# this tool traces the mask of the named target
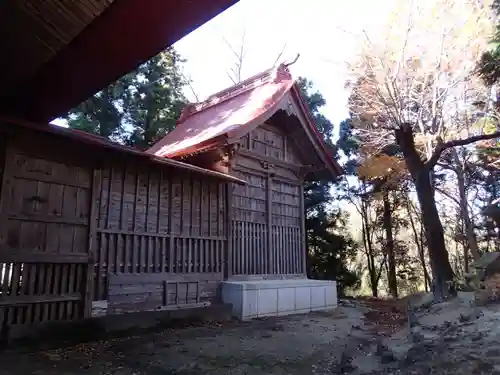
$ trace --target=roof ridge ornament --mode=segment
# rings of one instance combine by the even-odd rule
[[[296,57],[291,62],[279,64],[274,73],[274,78],[273,82],[276,83],[282,82],[284,80],[292,80],[293,78],[288,67],[292,65],[299,59],[301,53],[297,53]]]

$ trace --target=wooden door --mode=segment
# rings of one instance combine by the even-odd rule
[[[91,195],[92,175],[91,171],[70,161],[29,154],[19,149],[9,149],[7,153],[7,160],[2,183],[0,207],[0,324],[0,330],[5,334],[9,326],[16,324],[29,324],[53,320],[71,320],[83,317],[85,310],[85,296],[89,281],[88,272],[90,259],[89,248],[89,222],[91,207]]]

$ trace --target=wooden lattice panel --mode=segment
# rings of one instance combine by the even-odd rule
[[[142,165],[130,165],[126,166],[112,166],[103,170],[99,204],[100,208],[97,235],[94,299],[106,299],[110,275],[119,274],[196,273],[222,273],[225,259],[226,238],[226,194],[225,185],[219,181],[188,174],[175,174]]]

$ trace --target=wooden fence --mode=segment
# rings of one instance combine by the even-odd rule
[[[110,309],[132,311],[134,304],[138,310],[154,306],[164,306],[156,288],[162,288],[163,282],[169,283],[173,280],[198,279],[199,299],[217,298],[216,290],[212,288],[216,280],[218,285],[223,280],[227,242],[226,199],[225,183],[189,174],[167,174],[160,170],[140,168],[136,165],[114,165],[103,170],[99,199],[99,217],[97,229],[94,300],[109,300]],[[177,300],[181,305],[193,303],[190,299],[182,298],[184,285],[180,282]],[[135,293],[126,293],[130,280],[138,283],[133,289]],[[116,296],[126,307],[115,307]],[[121,280],[128,280],[120,293]],[[203,296],[206,287],[213,291]]]

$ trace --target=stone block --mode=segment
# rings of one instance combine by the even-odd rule
[[[260,317],[273,316],[278,316],[324,310],[331,310],[337,307],[337,290],[335,281],[311,280],[305,279],[277,280],[232,280],[224,282],[222,286],[222,301],[233,306],[232,312],[234,317],[244,320]]]

